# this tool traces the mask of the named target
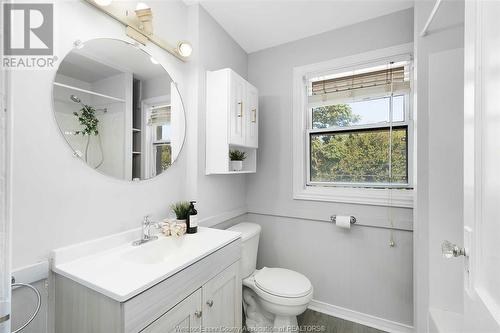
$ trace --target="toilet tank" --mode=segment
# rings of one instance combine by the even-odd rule
[[[228,230],[240,232],[242,241],[242,254],[240,262],[240,266],[242,278],[245,278],[249,276],[255,271],[256,267],[257,256],[259,240],[261,229],[260,225],[253,223],[246,222],[242,222],[231,227]]]

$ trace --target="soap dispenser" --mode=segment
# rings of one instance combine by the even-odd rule
[[[197,232],[198,224],[197,210],[195,209],[194,205],[197,201],[190,201],[190,203],[187,220],[187,233],[189,234],[193,234]]]

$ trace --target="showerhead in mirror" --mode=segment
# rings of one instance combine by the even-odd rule
[[[81,104],[79,103],[81,103],[81,99],[77,97],[78,96],[72,94],[70,97],[70,98],[73,102]]]
[[[71,100],[76,103],[81,104],[84,108],[86,105],[82,103],[80,98],[77,96],[73,94],[71,94],[70,97]],[[107,112],[107,108],[99,108],[95,110],[97,111],[101,111],[105,113]]]

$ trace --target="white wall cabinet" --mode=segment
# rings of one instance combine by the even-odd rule
[[[256,150],[258,146],[258,121],[259,117],[258,100],[258,90],[231,69],[227,68],[216,71],[207,71],[207,99],[206,122],[206,174],[215,174],[248,173],[256,172]],[[246,153],[247,157],[244,162],[242,171],[231,171],[230,167],[229,152],[233,149],[237,149]]]
[[[140,333],[157,333],[202,332],[202,330],[217,332],[224,332],[241,329],[242,323],[242,284],[239,270],[241,251],[241,243],[238,239],[154,286],[124,302],[118,302],[77,282],[55,273],[55,333]]]

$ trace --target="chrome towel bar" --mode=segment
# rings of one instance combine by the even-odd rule
[[[17,333],[19,332],[28,326],[34,319],[37,315],[40,309],[41,305],[41,297],[40,293],[37,288],[30,284],[23,283],[19,283],[15,282],[15,278],[13,277],[12,276],[11,284],[12,288],[19,287],[25,287],[30,289],[34,292],[37,297],[37,305],[35,310],[28,320],[20,327],[12,332],[13,333]]]

